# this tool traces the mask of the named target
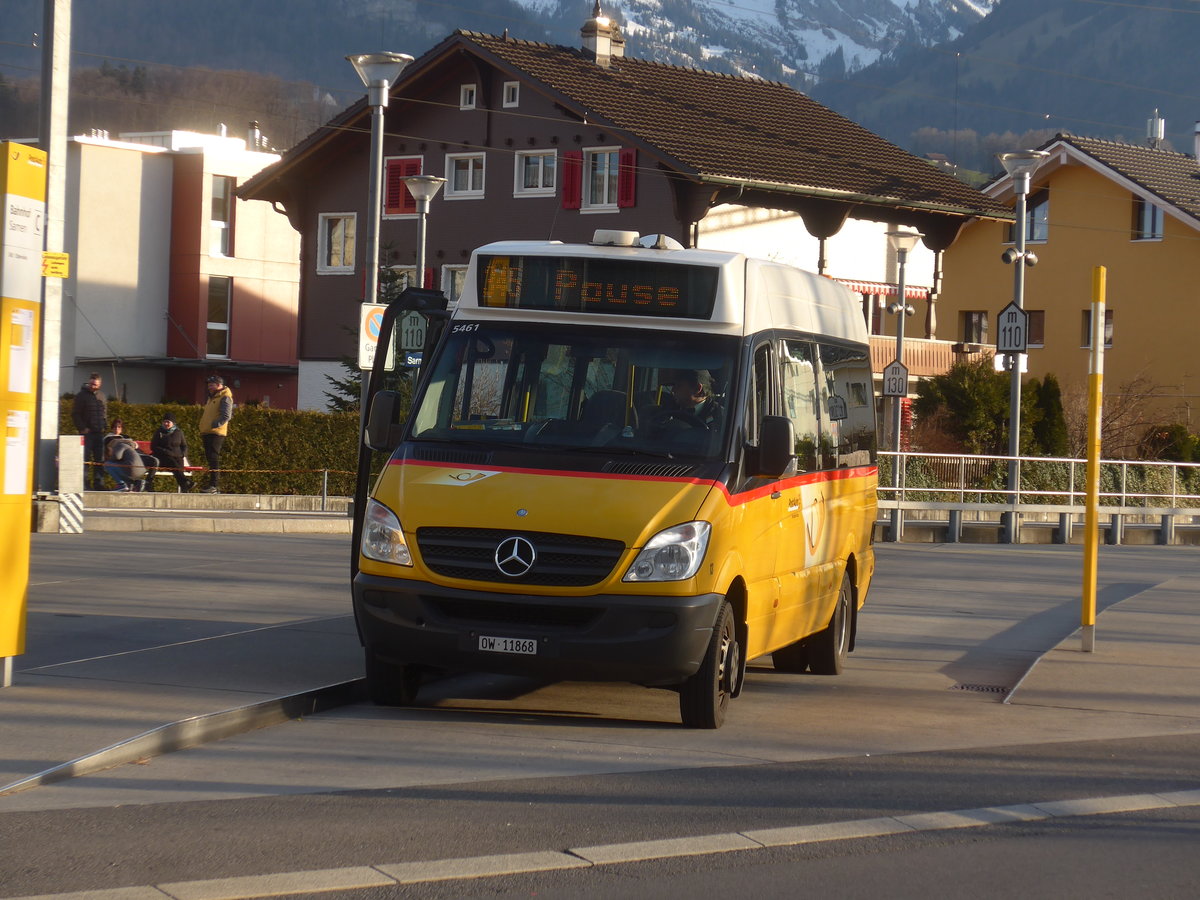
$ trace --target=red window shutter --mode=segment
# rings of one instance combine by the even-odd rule
[[[421,174],[422,168],[422,158],[400,158],[387,160],[385,166],[384,215],[416,214],[416,203],[402,179],[407,176]]]
[[[635,148],[622,148],[619,152],[618,185],[617,204],[619,208],[631,207],[636,204],[636,176],[637,152]]]
[[[569,151],[562,154],[562,208],[567,209],[581,209],[582,201],[583,151]]]
[[[427,267],[425,270],[424,283],[424,287],[430,289],[434,288],[435,284],[435,267]]]

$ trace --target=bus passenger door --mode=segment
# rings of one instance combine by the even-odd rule
[[[737,546],[743,560],[743,573],[748,589],[747,620],[749,635],[746,657],[751,659],[765,652],[773,639],[781,588],[777,555],[780,542],[784,502],[773,478],[757,477],[752,471],[754,454],[758,445],[760,424],[764,415],[777,413],[775,400],[776,377],[772,347],[768,341],[755,347],[750,375],[745,381],[747,392],[745,405],[743,463],[738,492]]]
[[[819,479],[820,458],[817,372],[814,346],[809,341],[786,339],[779,341],[780,396],[784,414],[792,421],[795,437],[795,472],[782,492],[785,505],[779,552],[779,565],[782,588],[777,627],[787,643],[820,628],[823,624],[816,621],[818,609],[816,602],[819,591],[819,569],[814,569],[814,542],[821,525],[824,512],[823,485]]]

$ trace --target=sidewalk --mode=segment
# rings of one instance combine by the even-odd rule
[[[305,533],[350,534],[352,521],[349,515],[350,498],[321,496],[181,493],[166,491],[135,493],[89,491],[84,493],[84,531],[159,532],[193,532],[259,534],[298,534]]]

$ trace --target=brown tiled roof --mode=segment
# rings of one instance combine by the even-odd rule
[[[1200,165],[1194,157],[1186,154],[1144,146],[1059,133],[1049,144],[1066,144],[1121,176],[1135,183],[1158,198],[1200,222]]]
[[[1012,209],[784,84],[623,57],[603,68],[579,49],[458,30],[409,66],[393,94],[402,98],[408,85],[434,67],[450,52],[470,52],[516,78],[533,82],[561,105],[587,121],[616,132],[683,175],[716,185],[745,184],[747,188],[961,216],[1012,219]],[[238,193],[246,199],[276,199],[270,182],[366,112],[365,97],[287,152],[281,161],[248,181]]]
[[[455,36],[466,45],[474,45],[501,67],[533,77],[562,98],[565,106],[625,132],[670,158],[681,171],[704,180],[736,180],[812,196],[845,197],[878,204],[1011,218],[1010,209],[786,85],[626,57],[613,59],[609,68],[599,66],[579,49],[460,31]]]

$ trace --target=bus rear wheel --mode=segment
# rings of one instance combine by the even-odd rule
[[[368,696],[374,704],[382,706],[409,706],[415,701],[420,683],[420,670],[418,666],[405,664],[397,664],[381,659],[372,648],[365,649],[365,671]]]
[[[840,586],[833,616],[825,629],[808,639],[807,647],[809,667],[813,674],[822,675],[837,675],[842,672],[848,649],[853,612],[852,608],[853,590],[848,570],[844,575]]]
[[[709,729],[720,728],[724,721],[730,700],[735,693],[741,668],[740,649],[736,637],[732,610],[728,603],[723,603],[718,613],[711,637],[699,670],[680,686],[680,712],[683,725],[688,728]]]

